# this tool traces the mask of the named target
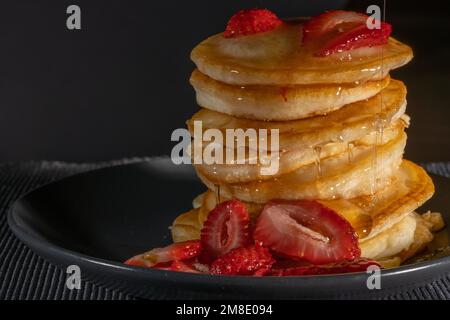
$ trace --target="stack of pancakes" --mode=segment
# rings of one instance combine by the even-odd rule
[[[274,199],[298,200],[302,199],[315,200],[331,208],[348,220],[358,234],[362,256],[395,265],[412,256],[432,240],[433,215],[420,216],[414,211],[431,197],[434,191],[433,183],[425,171],[415,164],[403,159],[409,117],[405,115],[406,103],[406,87],[402,82],[390,78],[389,71],[405,64],[412,59],[412,49],[392,38],[383,46],[357,49],[324,57],[315,57],[299,40],[302,23],[285,23],[273,31],[249,36],[226,39],[221,34],[210,37],[198,45],[192,52],[192,58],[197,67],[191,78],[201,110],[187,122],[192,134],[195,121],[202,121],[203,130],[214,128],[223,132],[227,129],[279,129],[279,170],[273,175],[262,175],[260,164],[251,164],[248,158],[243,164],[195,164],[198,175],[209,190],[194,200],[194,209],[178,217],[172,227],[174,242],[198,239],[203,222],[218,202],[236,198],[246,203],[251,214],[257,216],[267,201]]]

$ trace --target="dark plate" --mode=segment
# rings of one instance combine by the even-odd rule
[[[382,271],[381,290],[367,290],[368,273],[361,273],[327,276],[276,278],[228,277],[190,274],[128,267],[120,262],[137,253],[170,243],[170,233],[168,228],[175,217],[191,207],[191,200],[204,190],[190,166],[175,166],[167,159],[156,158],[151,161],[108,168],[77,175],[43,187],[30,193],[15,203],[9,213],[8,222],[15,234],[25,243],[40,255],[64,268],[70,265],[79,265],[84,278],[133,295],[148,298],[342,298],[373,298],[394,294],[428,282],[445,274],[450,270],[450,256]],[[437,192],[433,199],[428,202],[426,207],[444,213],[448,212],[450,181],[434,175]]]

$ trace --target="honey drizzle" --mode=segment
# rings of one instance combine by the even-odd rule
[[[313,149],[315,157],[315,165],[318,179],[320,179],[322,176],[321,156],[322,148],[321,146],[320,146],[314,146]]]
[[[372,230],[373,226],[373,219],[371,215],[367,214],[360,214],[353,223],[353,226],[355,230],[359,237],[360,238],[364,238],[368,236]]]
[[[350,164],[354,163],[353,162],[353,152],[354,144],[350,142],[348,142],[347,146],[348,162]]]
[[[378,172],[379,168],[378,163],[380,159],[378,159],[378,146],[383,143],[384,123],[383,111],[384,111],[383,91],[380,91],[380,110],[376,117],[375,124],[375,142],[373,147],[371,168],[372,174],[371,192],[372,202],[376,202],[376,192],[379,188],[378,187]],[[384,74],[384,45],[381,48],[381,66],[380,70],[381,72],[380,76],[382,77]],[[383,15],[383,21],[387,20],[386,19],[385,12],[386,8],[386,4],[385,0],[384,0]],[[384,180],[383,183],[384,186]]]
[[[215,185],[215,193],[216,201],[216,205],[220,203],[221,202],[220,191],[220,185],[216,184]]]
[[[384,111],[383,91],[380,91],[380,110],[376,117],[374,125],[375,133],[375,139],[372,152],[371,170],[372,176],[370,195],[370,201],[368,206],[360,206],[360,208],[364,210],[364,213],[360,214],[355,222],[355,229],[359,237],[363,238],[367,236],[371,233],[373,226],[373,218],[370,214],[379,200],[377,195],[378,185],[378,169],[382,170],[382,166],[379,166],[378,146],[383,144],[383,137],[386,121]],[[381,47],[381,76],[384,76],[384,46]],[[386,0],[384,0],[383,19],[385,21]],[[351,149],[349,144],[349,163],[351,158],[350,151]],[[385,181],[383,181],[382,187],[385,187]]]

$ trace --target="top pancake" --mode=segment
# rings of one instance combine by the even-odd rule
[[[389,76],[379,81],[370,81],[360,84],[321,84],[281,86],[268,86],[254,85],[240,86],[227,84],[213,79],[196,70],[192,74],[190,81],[196,92],[197,103],[204,108],[241,118],[269,121],[284,121],[301,119],[325,114],[338,109],[348,104],[371,98],[389,85],[390,80]]]
[[[205,40],[193,49],[191,57],[199,70],[204,74],[218,81],[236,85],[289,85],[335,83],[358,83],[370,80],[379,80],[385,77],[391,70],[399,67],[409,62],[413,56],[411,48],[391,37],[386,45],[358,49],[335,54],[325,57],[315,57],[313,53],[318,44],[313,41],[308,45],[302,45],[302,22],[296,21],[283,24],[271,31],[258,34],[233,38],[224,38],[221,34],[215,35]]]

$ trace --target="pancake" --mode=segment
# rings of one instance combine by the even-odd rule
[[[414,211],[431,198],[434,193],[434,186],[432,181],[423,168],[407,160],[403,160],[400,167],[391,183],[373,196],[364,196],[351,199],[343,199],[328,201],[319,201],[324,205],[332,209],[340,214],[351,223],[359,235],[361,240],[367,240],[372,238],[402,220],[405,216]]]
[[[191,54],[191,58],[202,73],[218,81],[235,85],[272,85],[283,86],[307,84],[340,83],[362,83],[369,80],[380,79],[386,77],[390,70],[400,67],[409,62],[413,56],[411,48],[391,37],[386,45],[358,49],[335,54],[325,57],[316,57],[312,54],[317,44],[313,41],[307,46],[302,45],[302,23],[298,21],[291,23],[285,23],[269,32],[234,38],[224,38],[222,34],[218,34],[205,40],[195,47]]]
[[[434,186],[431,179],[423,169],[410,161],[403,160],[401,167],[396,173],[395,178],[383,189],[372,196],[364,196],[351,199],[340,199],[328,201],[318,201],[332,209],[348,220],[358,234],[362,243],[374,238],[394,226],[426,202],[434,194]],[[215,192],[209,190],[196,199],[199,206],[194,210],[177,218],[172,225],[172,234],[175,242],[196,239],[208,214],[217,204],[217,197]],[[264,204],[246,203],[251,216],[255,219],[263,208]],[[225,201],[229,198],[221,197],[219,201]],[[433,227],[428,227],[431,231]]]
[[[189,148],[198,176],[209,190],[193,199],[193,209],[176,218],[171,229],[174,242],[199,239],[202,227],[210,212],[221,202],[235,198],[245,203],[251,217],[250,228],[268,201],[277,199],[316,201],[331,209],[349,222],[358,236],[362,257],[378,260],[384,266],[397,266],[422,250],[433,238],[433,232],[442,227],[442,217],[437,213],[416,214],[415,210],[434,194],[434,183],[422,168],[402,158],[407,138],[404,129],[409,126],[409,118],[406,114],[406,86],[401,82],[390,78],[389,72],[409,62],[413,56],[411,48],[393,38],[389,38],[386,44],[365,47],[331,54],[325,57],[318,57],[314,55],[327,41],[332,40],[340,30],[303,42],[302,19],[282,23],[272,31],[225,39],[222,33],[208,38],[193,49],[191,56],[197,68],[192,74],[190,81],[195,90],[198,103],[202,108],[186,123],[196,143],[200,137],[203,144],[195,144],[196,148]],[[263,163],[267,154],[277,160],[279,170],[271,175],[265,175]],[[198,163],[199,155],[226,156],[226,164]],[[267,136],[261,140],[260,129],[267,129]],[[271,130],[276,130],[279,135],[272,136]]]
[[[324,114],[339,109],[345,105],[370,98],[377,94],[389,84],[389,75],[380,81],[368,81],[359,85],[349,84],[326,84],[287,86],[283,87],[277,86],[242,86],[230,85],[213,79],[196,70],[192,74],[190,81],[196,92],[197,102],[200,106],[208,109],[237,117],[260,120],[283,121],[300,119]]]
[[[389,128],[391,124],[404,115],[406,104],[406,88],[401,81],[392,80],[387,88],[373,98],[348,105],[325,116],[320,116],[301,120],[278,122],[258,121],[238,118],[206,109],[199,110],[187,123],[190,131],[194,136],[194,123],[201,120],[203,131],[212,128],[221,130],[225,136],[226,129],[277,129],[279,133],[280,167],[277,176],[294,170],[301,166],[311,162],[316,156],[313,151],[314,147],[319,146],[324,147],[321,153],[322,156],[329,156],[343,152],[344,145],[338,145],[332,143],[343,143],[348,149],[348,143],[359,139],[377,130],[381,120],[384,127]],[[244,164],[231,163],[223,164],[202,164],[196,165],[196,169],[209,180],[213,182],[223,181],[228,183],[243,182],[255,180],[266,180],[272,176],[262,175],[260,166],[252,164]],[[380,106],[381,98],[383,102],[382,113]],[[271,144],[267,143],[269,151]],[[257,163],[261,163],[258,158]]]
[[[420,215],[414,212],[414,217],[416,221],[416,228],[414,234],[413,242],[407,247],[396,255],[401,259],[402,263],[403,262],[411,258],[425,249],[430,242],[434,239],[434,234],[432,233],[432,229],[433,225],[430,226],[427,222],[423,217],[425,215]],[[448,242],[442,247],[440,247],[441,249],[448,246]]]
[[[321,160],[319,164],[309,164],[287,174],[265,181],[254,181],[245,183],[227,184],[219,183],[221,195],[227,198],[235,198],[247,202],[264,203],[274,199],[297,200],[326,200],[340,198],[352,198],[363,195],[369,195],[383,186],[381,182],[390,180],[401,163],[407,135],[403,131],[396,138],[383,145],[377,146],[376,151],[376,165],[374,165],[374,146],[359,146],[354,148],[353,155],[353,161],[348,161],[348,154],[342,154]],[[215,189],[215,184],[197,172],[198,176],[209,189]],[[376,176],[376,181],[367,177]]]
[[[383,267],[393,267],[398,266],[403,262],[411,258],[425,249],[434,239],[433,229],[435,225],[429,223],[426,219],[426,214],[420,215],[414,212],[408,215],[402,220],[390,228],[382,232],[373,238],[366,241],[360,242],[362,256],[374,259],[380,261]],[[438,214],[439,218],[442,219],[441,215]]]
[[[384,128],[382,136],[377,136],[378,131],[372,132],[353,141],[331,142],[316,145],[311,147],[292,149],[289,147],[280,153],[278,162],[278,171],[271,175],[263,175],[261,171],[262,167],[261,163],[251,164],[247,160],[245,164],[194,164],[196,170],[210,181],[214,183],[240,183],[261,180],[268,180],[291,172],[301,167],[316,162],[318,158],[320,160],[345,153],[350,161],[353,157],[354,149],[361,146],[372,146],[376,143],[380,144],[384,144],[390,141],[399,135],[400,131],[403,131],[405,127],[404,121],[401,118],[388,127]],[[225,154],[225,149],[222,154]]]
[[[410,246],[414,241],[414,237],[417,225],[416,220],[413,215],[409,214],[391,227],[372,238],[368,240],[360,242],[361,256],[372,259],[382,259],[393,256],[410,247]]]
[[[200,239],[200,232],[203,222],[201,225],[198,218],[200,208],[195,208],[182,214],[175,219],[172,225],[171,230],[172,238],[174,242],[181,242],[191,240]]]

